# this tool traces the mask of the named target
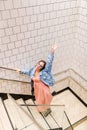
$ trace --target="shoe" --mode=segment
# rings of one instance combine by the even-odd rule
[[[44,112],[39,112],[40,114],[44,116],[46,112],[47,111],[42,111]]]
[[[47,110],[44,114],[45,118],[46,117],[52,112],[50,108],[48,109]]]
[[[52,112],[50,108],[49,107],[46,111],[40,112],[39,113],[46,117]]]

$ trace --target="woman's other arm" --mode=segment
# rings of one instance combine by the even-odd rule
[[[51,50],[51,52],[48,56],[48,57],[45,69],[47,69],[45,70],[51,72],[53,59],[54,59],[54,53],[57,47],[56,43],[55,45],[52,45]]]
[[[22,70],[18,68],[14,69],[21,74],[25,74],[30,76],[31,70],[33,69],[26,70],[22,69]]]

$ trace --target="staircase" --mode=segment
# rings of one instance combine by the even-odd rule
[[[74,116],[76,115],[68,112],[73,109],[71,106],[71,109],[67,111],[69,118],[69,119],[67,117],[65,110],[65,106],[63,105],[55,105],[59,102],[61,104],[63,104],[65,101],[66,107],[66,108],[68,107],[67,100],[62,100],[61,96],[62,96],[62,98],[64,93],[69,96],[69,93],[71,93],[67,91],[63,93],[62,93],[59,95],[54,96],[54,99],[51,105],[52,113],[51,113],[46,117],[38,113],[35,103],[32,97],[28,95],[24,95],[10,94],[12,95],[6,94],[0,94],[0,130],[32,130],[30,129],[37,130],[86,130],[87,126],[87,112],[85,108],[79,114],[79,116]],[[71,104],[72,104],[74,100],[74,96],[72,95],[73,100]],[[72,125],[70,124],[69,120],[70,119],[71,122],[73,122]],[[73,120],[73,116],[75,117]],[[75,121],[75,122],[72,121],[76,120]],[[77,100],[76,102],[78,103]],[[69,105],[70,107],[70,102]],[[78,120],[79,119],[81,120]]]
[[[82,100],[80,100],[80,96],[78,99],[78,96],[72,91],[68,87],[59,91],[56,90],[56,93],[52,93],[54,97],[51,105],[52,113],[45,117],[37,112],[37,107],[36,109],[35,103],[32,97],[29,89],[30,89],[29,85],[31,85],[27,81],[25,77],[20,77],[24,80],[23,81],[18,79],[20,79],[19,75],[16,74],[17,75],[16,77],[13,81],[14,76],[15,78],[15,71],[11,69],[0,67],[1,69],[0,88],[1,91],[0,92],[15,93],[10,95],[6,94],[0,93],[0,130],[32,130],[30,129],[37,130],[86,130],[87,128],[87,104]],[[8,74],[6,78],[4,73],[7,73],[7,71],[12,71],[12,73],[13,77],[9,77],[12,78],[10,79],[8,79]],[[23,93],[19,91],[19,87],[21,91],[22,89],[22,88],[26,89],[26,94],[24,93],[25,91]],[[55,105],[58,104],[65,104],[65,106],[63,105]],[[25,95],[28,93],[30,95]],[[68,113],[68,117],[67,115]]]
[[[32,106],[35,105],[34,101],[32,99],[28,99],[24,100],[25,99],[21,98],[16,99],[9,95],[8,96],[6,99],[2,99],[4,98],[0,97],[0,112],[1,113],[0,116],[0,130],[31,130],[29,129],[38,130],[62,130],[62,128],[60,127],[58,123],[55,119],[56,117],[54,113],[52,114],[50,114],[46,117],[45,117],[39,113],[38,112],[36,106]],[[30,106],[21,106],[21,104],[23,105],[30,104]]]

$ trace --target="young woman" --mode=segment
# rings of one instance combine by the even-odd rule
[[[29,75],[31,79],[31,80],[33,83],[34,90],[35,100],[35,104],[36,102],[38,112],[42,113],[45,117],[46,116],[51,112],[50,105],[50,104],[52,100],[52,96],[50,90],[50,86],[53,86],[54,84],[54,79],[52,73],[51,74],[53,60],[54,58],[54,53],[57,47],[56,45],[53,45],[51,49],[51,51],[49,55],[48,56],[47,62],[43,61],[45,60],[40,60],[35,66],[28,70],[27,71],[25,70],[16,69],[18,72]]]

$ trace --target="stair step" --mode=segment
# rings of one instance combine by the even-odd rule
[[[85,119],[83,119],[77,123],[73,126],[74,128],[74,130],[87,130],[87,115]]]
[[[20,106],[16,106],[18,105],[13,101],[9,99],[8,99],[4,101],[5,104],[10,117],[14,127],[15,128],[21,129],[25,127],[26,126],[28,126],[32,124],[34,122],[30,119],[29,118],[19,107]]]
[[[47,117],[42,117],[40,113],[39,114],[35,105],[35,107],[33,106],[29,106],[29,107],[31,111],[31,112],[36,120],[42,125],[43,125],[44,128],[48,129],[48,127],[51,128],[57,128],[58,126],[58,125],[52,117],[50,113]],[[25,102],[28,104],[34,105],[34,102],[30,99]],[[42,123],[46,122],[45,123],[45,124]],[[44,127],[44,125],[45,125],[45,126]]]
[[[2,102],[2,99],[0,97],[0,130],[12,130],[12,126],[11,125],[8,117],[6,111]]]
[[[84,117],[87,116],[87,108],[79,101],[75,95],[73,95],[73,93],[69,90],[64,91],[63,93],[61,93],[53,98],[52,103],[53,105],[53,103],[58,104],[56,103],[61,104],[65,104],[65,110],[71,123],[72,124],[73,124]],[[63,129],[65,129],[70,126],[64,114],[64,118],[62,119],[64,119],[62,124],[64,125],[62,126],[60,127],[63,127]],[[57,118],[55,118],[56,120],[57,122]],[[56,111],[55,113],[57,114]]]
[[[15,105],[18,112],[21,116],[21,118],[23,122],[24,123],[25,123],[23,127],[20,129],[23,130],[21,129],[26,130],[31,130],[29,129],[38,130],[44,130],[43,127],[40,126],[34,119],[30,117],[28,113],[22,108],[21,107],[9,94],[8,98],[9,96],[10,102],[11,100],[14,105]],[[19,130],[19,129],[17,126],[18,130]]]
[[[69,125],[70,127],[70,125],[64,113],[64,111],[65,107],[61,105],[57,107],[52,107],[52,111],[53,111],[51,114],[54,118],[58,124],[60,128],[61,126],[61,128],[64,127],[62,128],[67,128]]]
[[[36,106],[35,107],[33,106],[28,106],[34,118],[44,129],[48,129],[49,128],[43,117],[42,118],[41,114],[38,113]],[[30,99],[28,100],[26,100],[26,104],[29,104],[34,105],[33,101]]]
[[[25,104],[24,100],[21,98],[19,99],[16,100],[16,101],[19,105],[24,104]],[[28,106],[22,106],[20,107],[30,115],[28,116],[31,116],[32,117],[27,107]]]

